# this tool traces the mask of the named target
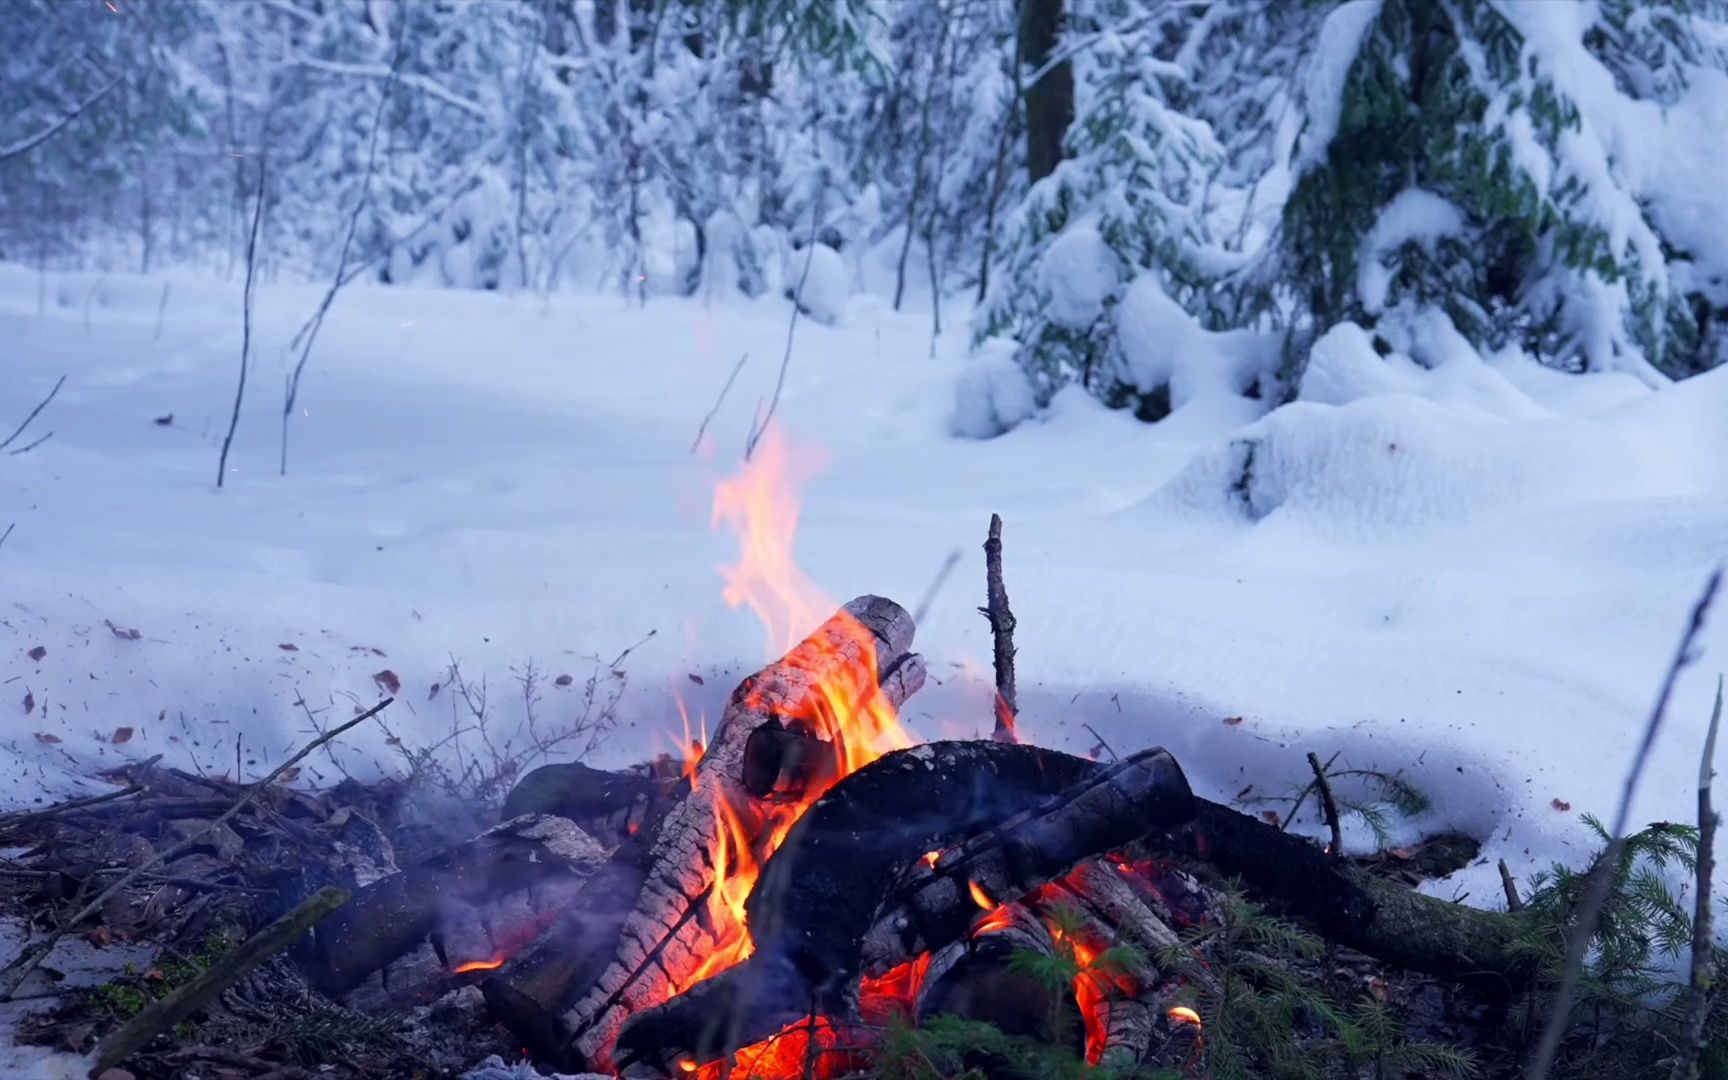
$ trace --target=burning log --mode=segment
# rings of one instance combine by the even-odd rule
[[[548,815],[527,815],[505,823],[448,852],[367,885],[317,929],[312,977],[321,990],[334,996],[346,993],[430,936],[455,910],[478,906],[551,879],[592,874],[606,859],[604,850],[571,821]]]
[[[1033,1037],[1049,1043],[1060,1035],[1051,1022],[1067,1005],[1062,994],[1040,981],[1010,967],[1012,954],[1023,951],[1051,956],[1056,946],[1047,927],[1027,905],[1008,903],[983,914],[971,933],[964,939],[950,943],[932,955],[916,1002],[915,1015],[920,1018],[948,1014],[989,1023],[1007,1034]]]
[[[858,979],[867,962],[874,973],[964,937],[977,914],[974,887],[1000,899],[1021,896],[1084,859],[1104,853],[1152,829],[1174,825],[1190,817],[1192,797],[1180,767],[1162,750],[1149,751],[1106,770],[1082,758],[1030,746],[989,742],[932,743],[888,755],[844,780],[799,821],[769,864],[746,906],[756,951],[751,958],[661,1006],[632,1017],[618,1042],[623,1063],[651,1060],[662,1067],[720,1057],[764,1038],[807,1012],[855,1016]],[[928,851],[959,844],[930,866],[922,858]]]
[[[779,661],[747,679],[736,689],[706,750],[690,776],[690,794],[667,811],[642,862],[634,866],[614,860],[615,885],[639,884],[634,903],[621,919],[603,918],[585,934],[564,919],[525,955],[483,986],[492,1011],[544,1058],[586,1068],[609,1064],[618,1032],[630,1016],[665,1001],[702,977],[745,954],[751,944],[737,913],[753,879],[736,871],[760,861],[828,782],[880,754],[899,706],[923,685],[922,659],[908,652],[916,629],[910,614],[890,600],[866,595],[849,603]],[[771,723],[777,733],[752,741],[753,734]]]

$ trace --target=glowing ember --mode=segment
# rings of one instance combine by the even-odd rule
[[[968,881],[968,888],[969,894],[976,905],[983,910],[990,911],[998,906],[976,881]]]
[[[505,957],[500,956],[485,960],[468,961],[458,965],[452,969],[455,974],[462,974],[475,971],[493,970],[502,967],[506,961]]]
[[[976,937],[1006,928],[1014,923],[1008,907],[1004,905],[996,908],[982,917],[972,930],[972,935]]]
[[[927,853],[922,857],[922,861],[927,865],[932,868],[936,866],[940,855],[940,851],[932,851]]]
[[[1170,1008],[1167,1014],[1170,1020],[1176,1023],[1190,1024],[1196,1027],[1200,1027],[1202,1023],[1200,1016],[1195,1010],[1187,1006],[1179,1006]]]
[[[928,971],[931,956],[927,951],[912,960],[897,966],[877,977],[865,976],[860,979],[859,988],[860,1014],[867,1024],[885,1027],[895,1015],[910,1016]]]

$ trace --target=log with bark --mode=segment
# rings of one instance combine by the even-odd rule
[[[835,729],[838,711],[896,709],[924,684],[923,659],[909,652],[915,630],[911,615],[892,601],[870,595],[851,601],[783,658],[742,682],[732,695],[718,727],[691,776],[690,793],[667,811],[646,848],[620,852],[610,867],[612,883],[634,899],[621,917],[564,919],[483,987],[493,1012],[542,1057],[578,1070],[609,1065],[618,1032],[629,1017],[669,999],[704,959],[725,946],[724,931],[707,917],[707,906],[719,872],[712,854],[736,838],[735,823],[753,845],[763,842],[779,817],[796,811],[779,792],[783,772],[802,794],[815,795],[826,776],[840,774],[836,756],[856,752]],[[751,755],[751,736],[769,724],[811,735],[829,749],[801,743],[795,756],[783,752],[763,769],[761,739]],[[757,778],[762,771],[774,774],[764,793]],[[751,785],[745,785],[746,758],[753,760]]]

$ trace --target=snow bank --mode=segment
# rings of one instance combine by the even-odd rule
[[[1142,273],[1129,285],[1115,311],[1117,338],[1130,380],[1143,391],[1168,385],[1173,410],[1202,399],[1238,395],[1246,391],[1261,373],[1269,373],[1276,357],[1275,337],[1250,331],[1213,332],[1206,329],[1164,291],[1155,274]]]
[[[1036,409],[1035,395],[1024,371],[1015,359],[1014,342],[997,339],[983,344],[975,356],[962,370],[956,384],[952,431],[958,436],[976,439],[989,439],[1004,433],[1032,416]]]
[[[827,244],[817,243],[793,254],[788,274],[790,284],[788,295],[796,291],[796,299],[805,314],[825,325],[837,325],[843,320],[851,293],[851,275],[839,253]]]

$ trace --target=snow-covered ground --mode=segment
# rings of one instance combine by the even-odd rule
[[[1102,737],[1114,751],[1168,745],[1208,796],[1286,796],[1307,779],[1304,752],[1341,753],[1338,767],[1401,770],[1436,803],[1405,835],[1453,827],[1487,838],[1483,862],[1435,888],[1493,905],[1499,856],[1521,877],[1554,857],[1576,861],[1589,846],[1577,814],[1608,815],[1660,677],[1708,568],[1728,553],[1728,369],[1652,394],[1625,376],[1566,377],[1513,358],[1486,364],[1435,335],[1414,361],[1381,359],[1346,326],[1321,343],[1301,401],[1259,421],[1250,402],[1203,395],[1154,427],[1074,394],[1002,438],[980,442],[949,434],[965,331],[949,333],[930,356],[928,311],[896,313],[859,298],[835,328],[802,319],[777,416],[806,472],[796,552],[805,571],[836,599],[876,591],[916,606],[951,551],[961,555],[918,632],[935,677],[906,717],[921,737],[974,735],[990,724],[981,542],[992,510],[1006,518],[1007,582],[1017,618],[1023,729],[1034,741],[1085,753]],[[0,469],[0,614],[0,802],[21,804],[63,793],[98,765],[152,755],[257,776],[309,735],[296,696],[339,717],[379,696],[374,674],[388,667],[403,688],[387,720],[404,742],[432,742],[452,725],[448,694],[427,700],[454,657],[507,719],[516,707],[512,668],[574,675],[572,688],[547,687],[546,711],[568,707],[594,664],[633,644],[623,722],[603,751],[611,763],[670,748],[681,727],[675,697],[712,718],[736,678],[766,659],[761,628],[722,599],[719,566],[736,558],[734,537],[710,527],[713,483],[738,469],[752,416],[773,388],[785,339],[788,304],[552,297],[355,287],[340,298],[315,352],[293,425],[289,476],[276,475],[286,340],[317,303],[317,288],[271,284],[259,289],[253,375],[224,491],[212,483],[238,366],[239,283],[176,277],[155,339],[161,280],[0,270],[0,437],[65,373],[66,384],[34,429],[54,437]],[[1707,658],[1683,678],[1633,820],[1691,820],[1697,761],[1716,671],[1728,665],[1728,613],[1706,631]],[[380,729],[343,740],[348,768],[392,758]],[[691,441],[738,357],[749,357],[694,454]]]

